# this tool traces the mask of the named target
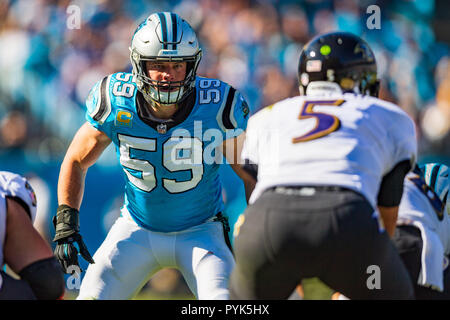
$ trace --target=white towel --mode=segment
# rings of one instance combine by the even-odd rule
[[[443,281],[443,273],[445,260],[444,249],[440,239],[437,233],[424,225],[420,222],[414,221],[411,223],[420,230],[423,244],[421,258],[421,268],[417,284],[442,292],[444,288]]]

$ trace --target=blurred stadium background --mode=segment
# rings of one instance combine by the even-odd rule
[[[204,54],[198,74],[227,81],[244,94],[253,112],[280,99],[297,94],[297,61],[302,46],[316,34],[334,30],[350,31],[365,38],[375,51],[382,83],[381,97],[399,104],[416,122],[419,140],[419,161],[441,161],[450,165],[450,2],[446,0],[398,0],[394,1],[316,0],[147,0],[122,1],[116,0],[1,0],[0,8],[0,170],[9,170],[28,176],[37,193],[39,203],[37,227],[49,241],[54,234],[50,219],[57,207],[56,189],[59,166],[72,137],[84,120],[84,102],[92,85],[106,74],[131,70],[128,49],[132,35],[139,22],[155,11],[174,11],[187,20],[198,33]],[[122,201],[123,177],[111,146],[97,164],[89,170],[81,213],[82,234],[91,253],[98,248],[117,215]],[[139,298],[168,299],[192,298],[183,280],[175,270],[168,269],[160,272],[147,284]],[[245,207],[242,184],[230,169],[224,165],[224,197],[227,207],[226,212],[233,224]],[[368,29],[367,21],[371,15],[366,9],[372,4],[380,7],[380,29]],[[309,299],[329,298],[327,289],[317,289],[313,281],[304,288]],[[73,297],[77,292],[68,290],[67,298]],[[83,260],[80,266],[87,268]]]

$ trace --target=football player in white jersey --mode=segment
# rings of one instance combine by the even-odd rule
[[[0,270],[0,300],[29,300],[40,299],[47,300],[60,298],[64,292],[63,274],[59,264],[55,258],[49,245],[32,225],[36,215],[36,198],[33,190],[25,178],[12,172],[0,171],[0,269],[6,263],[14,272],[20,276],[19,280],[12,277]]]
[[[219,173],[220,161],[216,161],[212,151],[222,146],[211,142],[234,141],[235,137],[244,132],[248,120],[249,108],[243,96],[231,86],[217,79],[199,77],[196,73],[202,54],[196,34],[186,20],[171,12],[159,12],[151,15],[138,26],[132,38],[130,57],[133,68],[132,73],[121,72],[106,76],[94,86],[87,100],[86,122],[76,134],[62,163],[58,185],[58,207],[56,219],[55,253],[67,272],[71,265],[78,265],[76,242],[81,254],[90,264],[82,281],[78,299],[131,299],[159,269],[172,266],[180,271],[195,297],[199,299],[228,299],[228,279],[235,262],[227,238],[228,224],[222,213],[224,208]],[[125,199],[120,216],[110,230],[105,240],[92,259],[81,237],[78,217],[83,195],[84,179],[88,169],[111,143],[114,144],[118,161],[122,167],[125,184]]]
[[[304,48],[300,56],[298,73],[300,96],[286,99],[263,109],[249,119],[242,156],[247,172],[253,174],[256,184],[249,201],[249,206],[237,227],[235,250],[236,265],[230,280],[230,297],[234,299],[286,299],[303,278],[318,277],[327,285],[353,299],[409,299],[413,297],[413,285],[390,237],[394,234],[399,204],[402,196],[404,178],[415,163],[417,146],[414,123],[398,106],[376,98],[378,89],[375,56],[365,41],[350,33],[335,32],[314,37]],[[373,281],[373,269],[378,272],[378,281]]]
[[[448,268],[450,251],[450,201],[448,197],[450,182],[449,167],[443,164],[435,163],[428,163],[415,169],[406,176],[404,190],[404,194],[400,205],[396,231],[394,241],[413,281],[416,299],[450,299],[450,268]]]
[[[413,171],[408,173],[405,179],[403,195],[399,208],[396,231],[393,240],[408,271],[414,284],[415,298],[419,300],[430,299],[450,299],[450,268],[448,268],[448,259],[450,252],[450,203],[448,199],[448,194],[450,182],[448,165],[436,163],[429,163],[421,166],[416,166]],[[347,298],[336,292],[332,299],[343,300]]]

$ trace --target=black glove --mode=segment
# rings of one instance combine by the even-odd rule
[[[78,250],[74,244],[75,242],[78,246],[79,252],[84,259],[90,263],[95,263],[90,254],[79,233],[79,211],[66,205],[60,205],[57,210],[57,214],[53,218],[53,223],[56,232],[53,241],[57,243],[54,253],[55,256],[61,265],[65,273],[69,273],[68,268],[73,265],[81,269],[78,262]]]

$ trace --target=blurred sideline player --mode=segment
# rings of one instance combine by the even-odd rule
[[[394,241],[409,272],[414,285],[416,299],[450,299],[450,271],[448,258],[450,254],[450,201],[448,197],[450,181],[449,169],[446,165],[437,163],[430,163],[420,167],[416,167],[414,171],[408,174],[405,181],[404,194],[400,206],[396,232]]]
[[[42,238],[33,226],[33,222],[36,216],[36,198],[33,190],[26,179],[19,175],[10,172],[0,171],[0,268],[6,263],[15,273],[19,275],[21,279],[15,279],[3,271],[0,271],[0,300],[32,300],[39,299],[48,300],[61,298],[64,292],[64,282],[62,270],[54,256],[49,244]]]
[[[417,148],[414,123],[398,106],[376,98],[378,89],[375,58],[367,43],[358,37],[348,33],[337,32],[318,36],[310,41],[301,53],[298,72],[301,96],[287,99],[265,108],[251,117],[248,124],[242,158],[246,160],[244,167],[257,181],[235,239],[236,266],[230,280],[230,297],[234,299],[286,299],[304,278],[317,277],[330,287],[353,299],[409,299],[413,297],[413,288],[407,272],[389,236],[393,236],[405,176],[415,163]],[[378,265],[381,271],[381,290],[370,290],[366,285],[369,275],[366,270],[372,265]]]
[[[66,270],[71,265],[78,265],[76,242],[82,255],[90,264],[82,282],[78,299],[129,299],[136,295],[152,275],[164,267],[178,268],[194,295],[199,299],[229,299],[228,279],[235,262],[226,235],[228,228],[226,218],[222,215],[223,205],[218,163],[204,160],[211,152],[211,141],[231,139],[225,146],[234,152],[237,132],[245,130],[249,111],[248,106],[241,94],[231,86],[219,80],[195,76],[202,53],[195,33],[187,22],[174,13],[162,12],[150,15],[136,30],[132,39],[130,59],[133,67],[133,73],[122,72],[107,76],[94,86],[87,100],[86,122],[77,132],[67,152],[61,167],[58,186],[58,207],[56,219],[55,253]],[[120,216],[110,230],[104,242],[92,259],[79,233],[79,212],[83,196],[84,178],[88,170],[112,141],[115,146],[118,160],[123,168],[126,182],[124,203]]]

